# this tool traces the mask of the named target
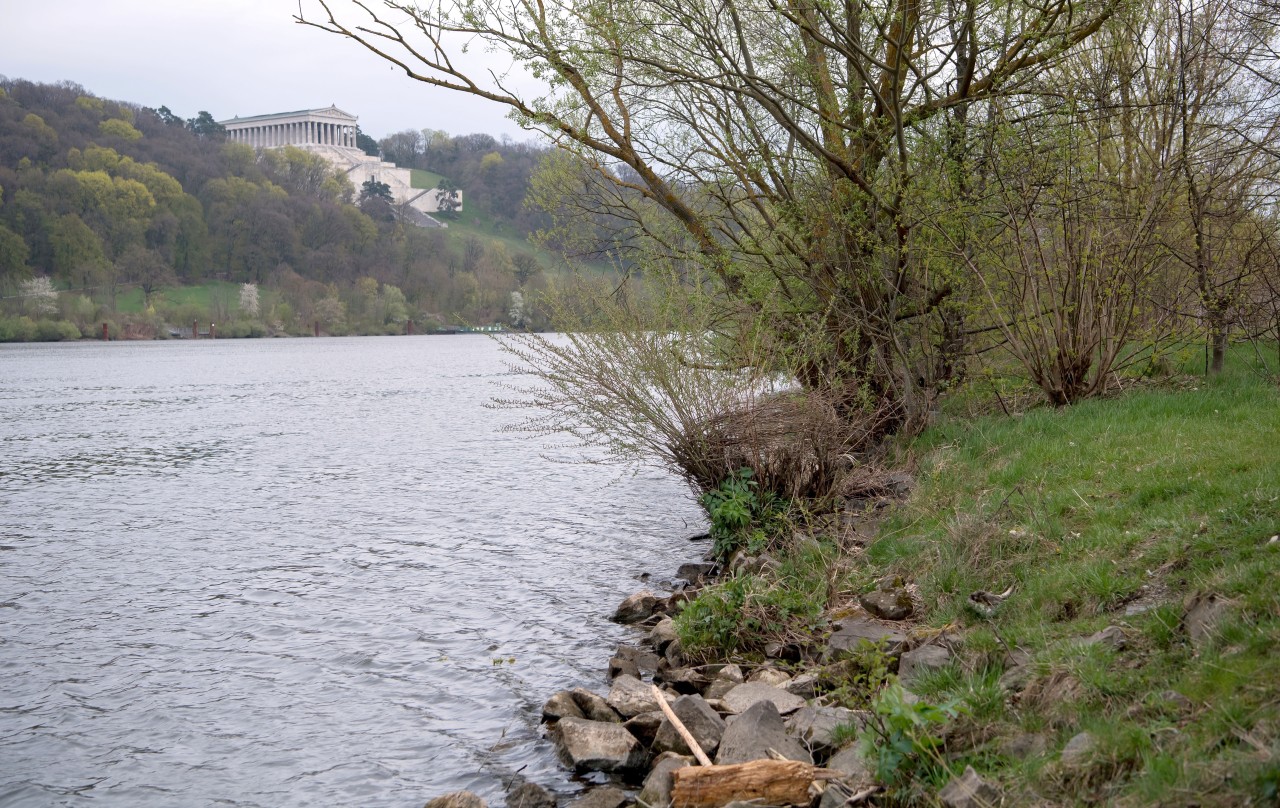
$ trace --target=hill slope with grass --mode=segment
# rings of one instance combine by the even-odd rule
[[[897,655],[869,647],[859,663],[818,670],[827,702],[871,710],[877,718],[859,732],[884,790],[878,805],[934,804],[940,788],[969,767],[1000,788],[1006,805],[1275,805],[1280,780],[1280,507],[1280,399],[1274,367],[1264,371],[1250,358],[1216,379],[1188,377],[1065,408],[1039,408],[1015,416],[947,417],[901,450],[916,468],[917,485],[911,495],[874,518],[855,510],[825,521],[791,510],[766,540],[757,532],[749,552],[774,554],[773,572],[735,575],[703,590],[677,620],[686,652],[708,659],[762,660],[770,642],[822,647],[824,631],[852,615],[866,616],[867,595],[886,589],[906,593],[915,612],[903,621],[879,621],[908,636],[906,649],[937,648],[899,671],[906,694],[894,685]]]

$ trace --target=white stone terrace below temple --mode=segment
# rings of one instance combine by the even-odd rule
[[[218,122],[226,128],[228,140],[260,148],[300,147],[321,156],[338,171],[348,176],[357,188],[370,179],[387,184],[397,204],[406,204],[424,215],[440,211],[439,198],[435,189],[413,189],[411,171],[366,154],[356,146],[357,117],[332,106],[328,108],[279,113],[242,118],[238,117]],[[457,210],[461,210],[461,195],[459,191]],[[440,226],[448,226],[433,219]]]

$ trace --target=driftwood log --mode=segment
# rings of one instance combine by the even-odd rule
[[[673,771],[673,808],[716,808],[735,801],[759,800],[763,805],[808,805],[812,799],[810,788],[816,780],[837,779],[841,774],[832,770],[822,769],[801,761],[761,759],[741,764],[686,767]]]

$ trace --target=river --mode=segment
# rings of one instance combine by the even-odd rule
[[[497,805],[514,773],[565,794],[574,789],[538,728],[539,706],[557,689],[581,685],[601,690],[610,647],[633,634],[605,618],[646,572],[663,577],[696,553],[686,538],[704,525],[685,487],[669,474],[549,461],[557,441],[504,431],[520,414],[484,407],[507,372],[496,344],[485,337],[460,336],[133,343],[87,343],[0,346],[0,806],[269,806],[316,805],[417,806],[445,791],[470,788]]]

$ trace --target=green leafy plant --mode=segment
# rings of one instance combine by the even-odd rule
[[[942,738],[938,733],[941,726],[965,711],[958,699],[938,705],[916,700],[909,701],[903,687],[895,682],[882,690],[872,703],[872,717],[862,738],[867,755],[876,762],[877,776],[881,782],[891,785],[902,785],[912,780],[934,780],[948,768],[941,754]]]
[[[852,654],[840,663],[838,675],[829,684],[829,696],[835,703],[854,709],[865,709],[872,706],[878,694],[893,675],[890,671],[892,660],[885,643],[874,643],[864,640]],[[841,739],[844,743],[852,739],[852,734]]]
[[[785,505],[784,501],[771,492],[760,492],[752,470],[744,467],[723,480],[718,487],[703,494],[699,500],[711,519],[710,534],[714,541],[713,552],[717,558],[724,560],[738,547],[746,547],[749,553],[759,553],[767,547],[770,535],[774,534]]]
[[[731,577],[714,587],[709,587],[685,605],[676,619],[676,626],[684,650],[695,653],[702,649],[716,649],[732,653],[740,648],[742,641],[761,627],[748,613],[746,607],[756,581],[753,576]]]

